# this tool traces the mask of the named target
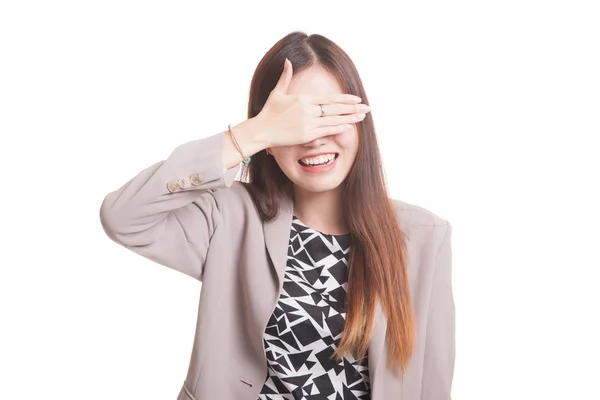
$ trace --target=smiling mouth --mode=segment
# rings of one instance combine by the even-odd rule
[[[339,153],[334,153],[334,157],[329,161],[319,164],[307,164],[303,162],[300,160],[298,160],[298,163],[303,166],[310,167],[315,167],[326,166],[333,163],[335,161],[336,161],[339,156]]]

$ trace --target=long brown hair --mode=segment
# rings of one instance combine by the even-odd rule
[[[371,112],[366,117],[358,126],[359,132],[359,145],[355,161],[343,183],[344,191],[343,214],[351,232],[351,249],[349,259],[348,294],[346,300],[346,320],[339,345],[335,355],[339,358],[349,351],[356,359],[364,357],[368,348],[373,329],[376,300],[380,300],[383,311],[387,319],[388,365],[398,364],[404,372],[411,356],[415,338],[413,312],[408,282],[405,237],[397,222],[394,206],[388,194]],[[336,77],[345,92],[361,97],[363,103],[369,104],[362,82],[354,64],[346,53],[330,39],[318,34],[309,35],[296,30],[282,38],[267,52],[258,65],[251,82],[248,109],[248,118],[255,117],[262,109],[282,73],[285,57],[292,62],[294,73],[298,73],[314,65],[319,65]],[[241,176],[263,221],[267,221],[277,217],[281,197],[292,195],[292,184],[273,158],[262,151],[253,155],[251,162],[242,168]]]

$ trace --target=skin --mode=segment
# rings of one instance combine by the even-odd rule
[[[281,169],[294,184],[294,213],[303,222],[312,228],[325,233],[334,234],[345,234],[349,231],[342,214],[341,205],[343,200],[341,184],[346,177],[355,159],[358,148],[358,130],[355,123],[351,129],[343,133],[322,137],[308,143],[300,145],[271,147],[267,150],[275,159]],[[314,66],[294,75],[287,90],[288,94],[309,94],[344,93],[336,78],[320,66]],[[339,153],[336,165],[331,171],[323,173],[308,173],[301,168],[298,160],[308,155],[321,152],[328,152]],[[327,114],[327,106],[323,107]]]

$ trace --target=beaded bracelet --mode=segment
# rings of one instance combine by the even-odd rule
[[[236,147],[238,151],[241,155],[243,159],[242,163],[247,164],[250,162],[251,158],[252,157],[245,157],[245,156],[235,137],[235,136],[231,127],[231,124],[229,124],[228,127],[228,132],[232,138]]]

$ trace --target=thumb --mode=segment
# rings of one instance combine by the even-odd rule
[[[283,71],[273,91],[284,94],[286,93],[293,74],[291,61],[286,58],[284,64]]]

